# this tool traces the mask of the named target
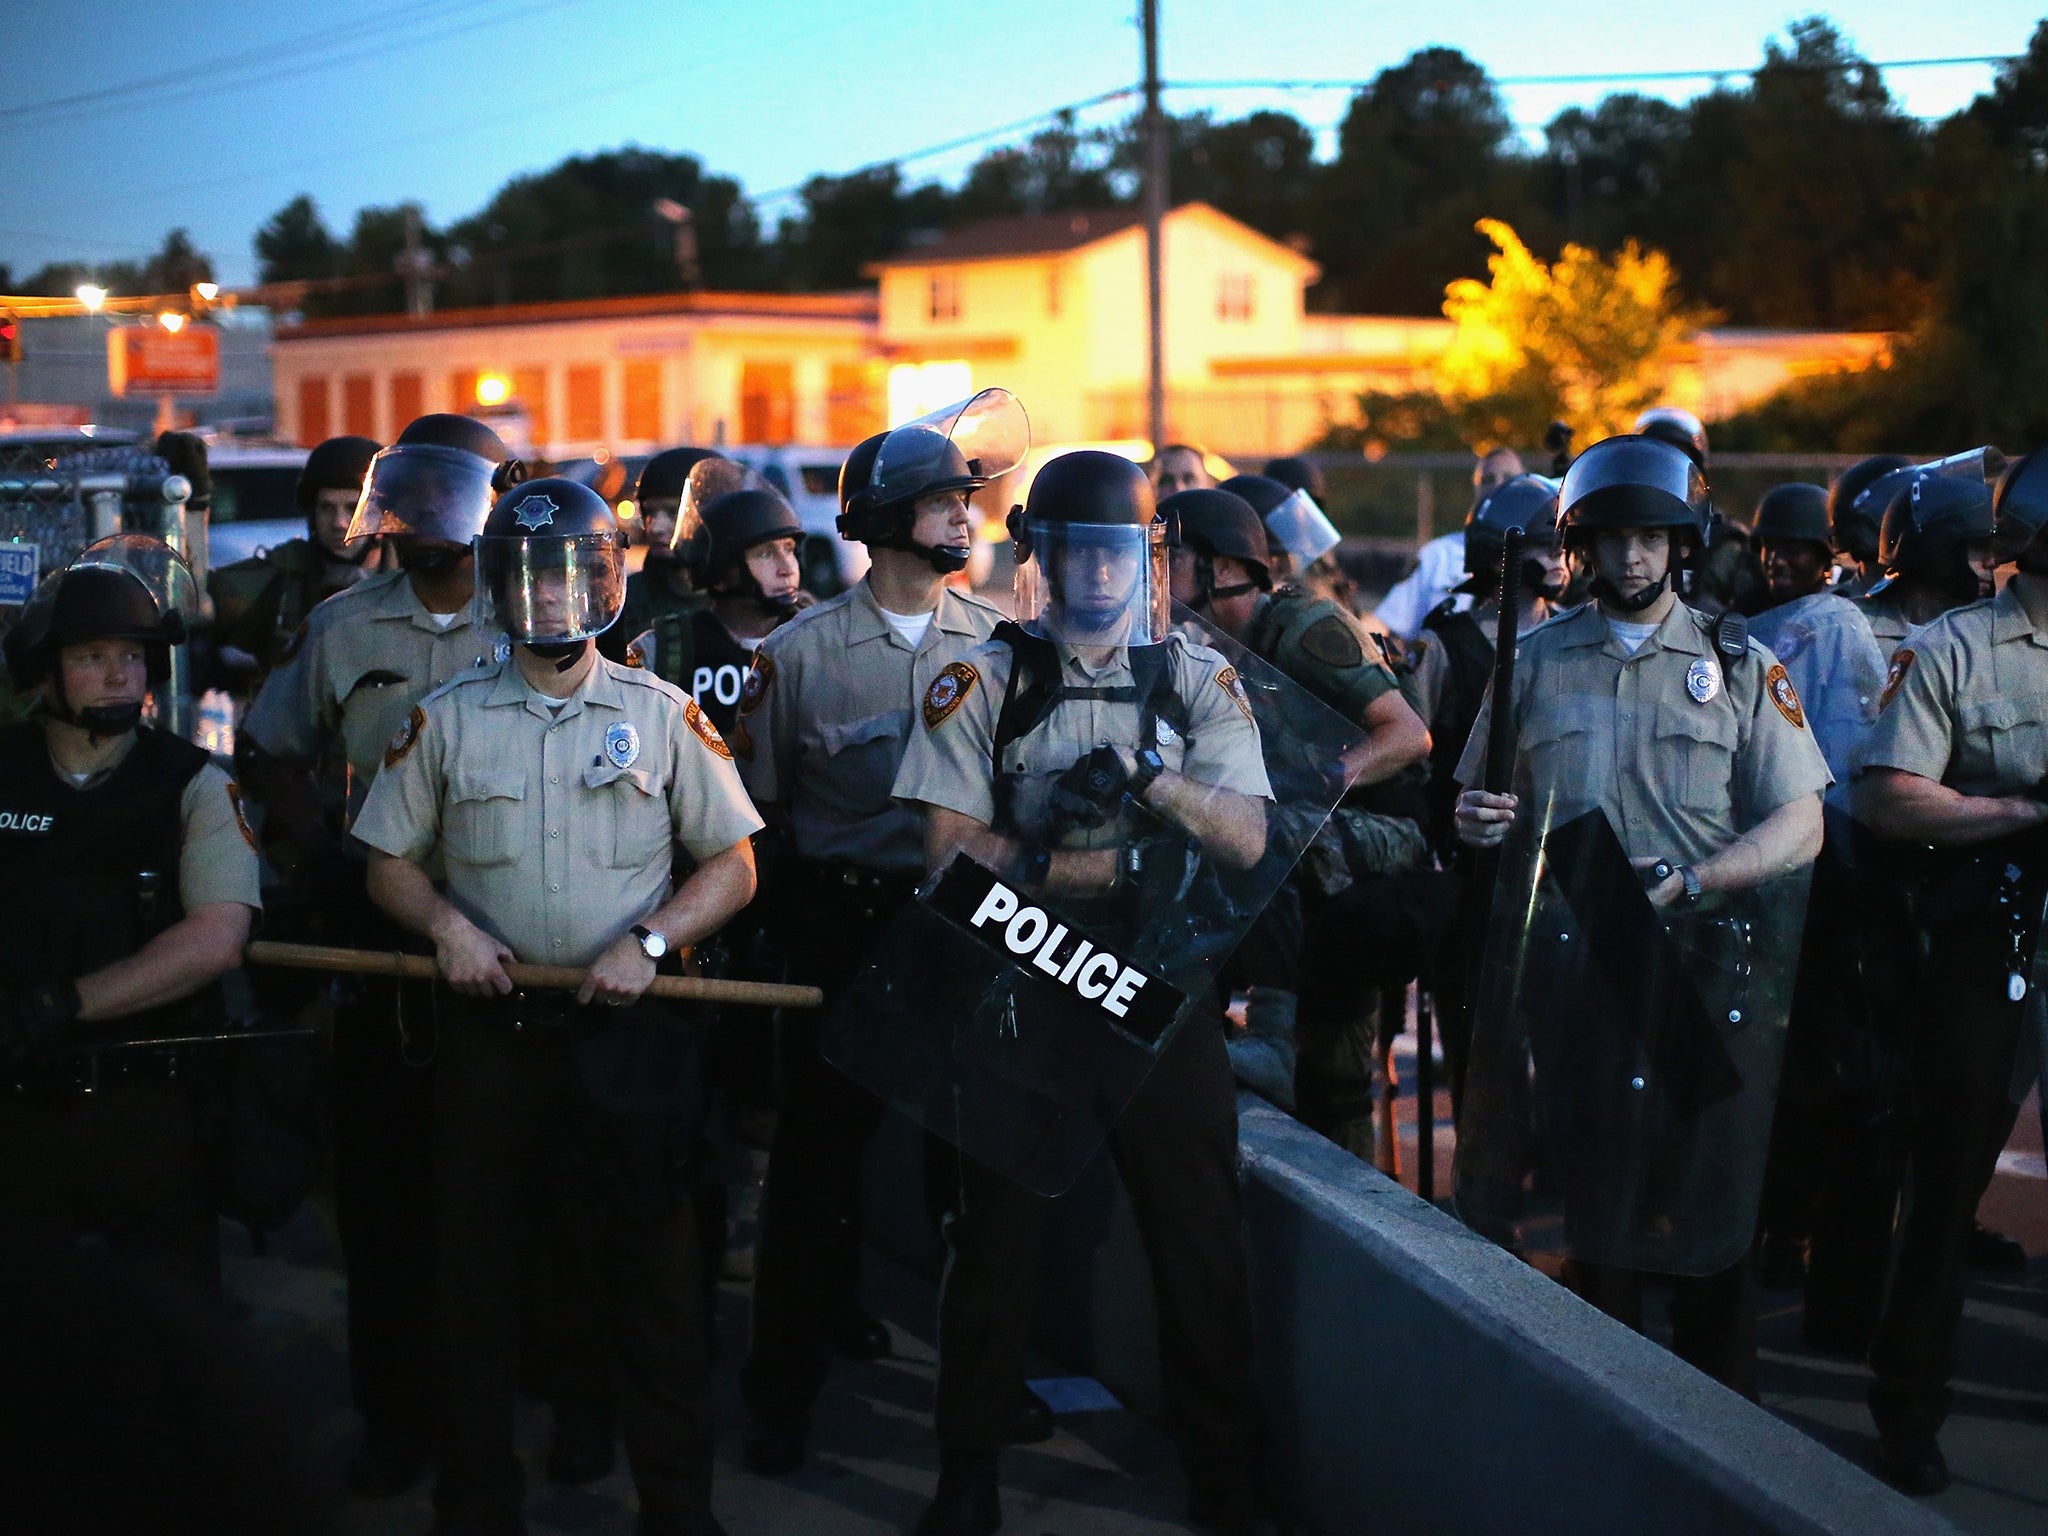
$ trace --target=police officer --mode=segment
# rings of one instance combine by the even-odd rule
[[[1020,607],[1028,625],[1006,625],[926,690],[894,793],[925,808],[926,865],[937,868],[958,848],[1027,888],[1083,899],[1108,893],[1124,864],[1118,814],[1088,825],[1055,812],[1080,772],[1112,757],[1122,775],[1087,773],[1087,785],[1137,800],[1230,868],[1250,868],[1265,853],[1268,783],[1252,713],[1234,673],[1215,652],[1167,634],[1165,552],[1151,486],[1138,466],[1113,454],[1082,449],[1041,467],[1011,531],[1020,538]],[[1220,1030],[1198,1013],[1174,1036],[1110,1136],[1141,1227],[1160,1301],[1162,1362],[1195,1523],[1241,1532],[1255,1528],[1254,1464],[1259,1418],[1237,1182],[1235,1097]],[[994,1532],[1001,1525],[996,1470],[1032,1310],[1033,1269],[1047,1203],[973,1160],[961,1159],[961,1207],[947,1229],[950,1254],[940,1301],[940,1361],[936,1419],[942,1458],[938,1491],[917,1528],[925,1536]],[[1027,688],[1047,706],[1028,728],[1002,702]]]
[[[1734,616],[1712,619],[1678,600],[1679,567],[1700,546],[1706,485],[1689,457],[1666,441],[1630,434],[1591,446],[1568,470],[1559,498],[1567,553],[1591,566],[1593,600],[1545,623],[1521,643],[1511,704],[1518,767],[1513,794],[1466,788],[1455,805],[1458,834],[1472,848],[1499,847],[1525,807],[1536,833],[1598,810],[1645,881],[1654,908],[1712,923],[1757,887],[1809,865],[1819,850],[1827,770],[1785,672]],[[1567,1230],[1579,1238],[1567,1274],[1580,1295],[1632,1326],[1641,1327],[1641,1270],[1670,1249],[1723,1255],[1722,1269],[1676,1279],[1673,1306],[1675,1352],[1737,1390],[1754,1394],[1754,1300],[1748,1256],[1768,1128],[1777,1021],[1761,994],[1735,1010],[1754,1032],[1735,1043],[1760,1058],[1742,1078],[1759,1121],[1697,1144],[1682,1133],[1686,1083],[1676,1069],[1666,1090],[1662,1058],[1617,1081],[1584,1070],[1608,1062],[1586,1032],[1598,1021],[1588,999],[1565,1000],[1571,1037],[1550,1046],[1536,1033],[1539,1135],[1565,1136],[1610,1093],[1614,1115],[1653,1113],[1630,1094],[1672,1093],[1673,1111],[1646,1132],[1669,1136],[1666,1163],[1701,1154],[1700,1171],[1675,1182],[1674,1208],[1635,1217],[1637,1190],[1670,1167],[1582,1166],[1579,1146],[1558,1142],[1554,1172],[1567,1183]],[[1531,910],[1527,931],[1492,935],[1528,968],[1527,997],[1592,958],[1569,942],[1578,927],[1546,893],[1523,904],[1503,869],[1501,911]],[[1482,1100],[1480,1029],[1506,1026],[1483,1016],[1475,1020],[1474,1058],[1463,1107],[1460,1170],[1460,1213],[1476,1200],[1482,1138],[1505,1131],[1488,1120],[1487,1103],[1527,1112],[1513,1081],[1493,1085],[1499,1096]],[[1488,736],[1500,718],[1489,695],[1457,771],[1462,785],[1481,784]],[[1617,1240],[1595,1243],[1585,1236],[1616,1208],[1628,1213]],[[1746,930],[1702,930],[1722,943]],[[1632,1145],[1628,1156],[1654,1162],[1657,1154]]]
[[[721,457],[712,450],[688,446],[669,449],[651,458],[641,472],[634,495],[645,544],[643,568],[628,577],[625,604],[618,624],[600,638],[600,649],[609,659],[624,660],[627,645],[670,615],[686,616],[709,603],[708,595],[700,590],[682,551],[675,548],[675,534],[690,471],[697,463]]]
[[[1348,615],[1352,584],[1334,558],[1340,535],[1308,493],[1261,475],[1237,475],[1218,487],[1249,503],[1266,527],[1275,583],[1297,587],[1313,597],[1332,600]]]
[[[214,605],[213,640],[253,660],[255,671],[246,684],[252,691],[279,662],[302,624],[318,603],[382,568],[383,546],[376,538],[349,539],[349,531],[372,458],[383,446],[366,437],[343,436],[325,440],[312,449],[297,481],[296,502],[307,520],[307,538],[289,540],[249,558],[209,572],[206,583]]]
[[[1918,467],[1893,472],[1873,484],[1866,494],[1885,497],[1876,560],[1884,575],[1870,586],[1861,606],[1875,638],[1888,657],[1912,629],[1953,608],[1990,596],[1992,588],[1992,497],[1988,486],[1979,478]]]
[[[1451,595],[1465,573],[1463,563],[1463,528],[1428,540],[1417,553],[1417,566],[1382,598],[1372,613],[1394,635],[1406,641],[1417,637],[1426,616]],[[1525,473],[1524,463],[1512,449],[1495,447],[1477,458],[1471,474],[1474,506],[1499,485]],[[1458,606],[1467,605],[1459,594]]]
[[[797,548],[804,531],[796,513],[776,491],[759,481],[726,491],[708,490],[701,475],[691,504],[685,506],[674,537],[683,561],[702,580],[706,603],[686,613],[673,611],[660,615],[649,630],[635,636],[625,656],[689,693],[721,731],[729,730],[737,714],[745,679],[760,641],[811,602],[801,589]],[[739,469],[717,460],[717,469]]]
[[[688,1165],[702,1103],[693,1042],[666,1010],[642,997],[664,955],[696,943],[747,903],[755,889],[750,835],[760,827],[722,739],[691,700],[644,672],[601,659],[590,642],[616,619],[624,597],[622,541],[610,508],[588,487],[554,478],[531,480],[498,499],[477,542],[477,582],[514,646],[510,657],[467,674],[414,707],[386,749],[384,768],[353,830],[370,851],[370,894],[402,926],[433,941],[441,978],[461,996],[444,1029],[436,1105],[435,1181],[445,1398],[436,1501],[442,1531],[520,1531],[521,1469],[513,1445],[521,1243],[535,1192],[580,1235],[577,1250],[598,1274],[601,1313],[578,1320],[609,1337],[624,1435],[648,1535],[717,1531],[709,1506],[713,1433]],[[503,968],[512,959],[587,969],[576,994],[518,994]],[[697,862],[679,889],[671,886],[672,840]],[[445,895],[428,870],[446,866]]]
[[[890,798],[917,708],[936,678],[986,641],[1003,614],[945,579],[966,567],[971,541],[970,497],[1010,465],[985,459],[972,468],[946,435],[911,427],[916,461],[871,484],[877,456],[890,434],[877,434],[853,449],[840,473],[840,534],[867,544],[873,561],[862,581],[768,636],[757,653],[732,743],[754,801],[790,844],[772,891],[795,976],[823,988],[832,1007],[888,923],[913,895],[923,869],[922,831],[917,813]],[[882,1102],[828,1066],[819,1054],[817,1021],[786,1015],[777,1040],[781,1106],[763,1199],[753,1311],[753,1344],[741,1378],[749,1417],[744,1456],[751,1471],[787,1473],[802,1461],[809,1412],[834,1349],[865,1359],[888,1353],[888,1334],[860,1307],[861,1155],[881,1120]]]
[[[259,901],[255,852],[236,787],[204,751],[141,722],[146,694],[169,679],[169,645],[181,642],[198,593],[188,570],[158,541],[126,536],[98,546],[42,586],[6,639],[6,662],[14,686],[38,700],[34,716],[0,729],[0,885],[13,894],[0,945],[0,1225],[64,1242],[95,1240],[154,1260],[203,1290],[218,1286],[215,1213],[203,1169],[190,1050],[121,1047],[121,1041],[216,1034],[223,1025],[216,979],[238,964]]]
[[[1910,460],[1900,454],[1868,456],[1845,469],[1828,488],[1827,513],[1831,545],[1844,567],[1846,579],[1839,584],[1840,595],[1854,600],[1862,598],[1882,573],[1877,554],[1880,525],[1885,505],[1884,499],[1864,495],[1874,482],[1895,470],[1910,468]]]
[[[1393,676],[1339,604],[1290,585],[1274,590],[1253,529],[1271,534],[1247,502],[1220,489],[1170,498],[1161,511],[1178,538],[1173,563],[1176,596],[1367,734],[1345,762],[1352,786],[1334,817],[1340,826],[1307,853],[1297,885],[1302,903],[1299,1000],[1295,1022],[1297,1057],[1293,1106],[1305,1123],[1364,1158],[1372,1157],[1374,1031],[1380,987],[1413,976],[1423,904],[1415,891],[1390,887],[1386,878],[1411,874],[1427,865],[1421,765],[1430,747],[1428,733]],[[1256,926],[1252,938],[1272,936]],[[1254,1015],[1247,1028],[1264,1027]]]
[[[429,414],[407,425],[394,445],[373,457],[351,532],[356,539],[392,538],[402,568],[370,576],[320,604],[306,619],[259,691],[237,737],[243,774],[263,805],[265,847],[272,864],[321,905],[329,941],[398,948],[404,937],[371,909],[362,889],[362,860],[346,847],[317,787],[316,774],[336,773],[346,781],[346,813],[356,812],[383,765],[386,744],[426,692],[493,657],[501,636],[474,625],[471,543],[490,507],[494,486],[521,474],[494,432],[471,418]],[[346,1267],[351,1386],[365,1439],[347,1468],[351,1488],[366,1495],[393,1495],[417,1480],[430,1441],[433,1273],[430,1170],[434,998],[429,987],[380,980],[354,986],[337,1004],[334,1049],[336,1221]]]
[[[1156,497],[1161,499],[1185,489],[1213,487],[1216,483],[1208,468],[1206,451],[1199,447],[1182,443],[1165,445],[1156,456],[1152,466]]]
[[[1935,848],[1937,859],[1921,911],[1931,939],[1919,994],[1912,1071],[1915,1098],[1906,1204],[1892,1284],[1871,1354],[1870,1405],[1880,1434],[1880,1470],[1895,1485],[1918,1496],[1939,1492],[1950,1480],[1937,1436],[1948,1410],[1973,1218],[2035,1071],[2034,1014],[2042,979],[2031,966],[2043,886],[2035,834],[2048,820],[2039,788],[2048,774],[2048,747],[2036,702],[2048,693],[2048,540],[2048,461],[2038,449],[2005,470],[1995,496],[1996,555],[2017,568],[1998,595],[1954,609],[1927,622],[1894,654],[1884,702],[1865,749],[1855,800],[1864,819],[1882,835]]]

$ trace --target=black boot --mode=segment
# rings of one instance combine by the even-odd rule
[[[998,1483],[993,1456],[942,1465],[935,1494],[915,1528],[915,1536],[995,1536],[1002,1524]]]

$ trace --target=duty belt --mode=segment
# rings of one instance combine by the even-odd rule
[[[915,893],[921,879],[917,873],[880,870],[842,860],[818,860],[799,858],[791,861],[789,871],[792,881],[814,889],[873,902],[907,902]]]

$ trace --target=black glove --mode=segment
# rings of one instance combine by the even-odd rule
[[[66,1026],[77,1017],[81,1004],[75,983],[66,979],[0,993],[0,1056],[19,1062],[60,1036]]]
[[[1098,828],[1118,814],[1132,779],[1115,748],[1101,744],[1079,758],[1053,781],[1046,808],[1054,827],[1060,831]]]

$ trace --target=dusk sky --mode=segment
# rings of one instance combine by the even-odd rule
[[[1012,122],[1131,83],[1140,70],[1133,6],[1093,0],[1034,0],[1030,4],[768,5],[659,4],[651,0],[313,0],[288,7],[243,0],[66,4],[29,0],[10,9],[0,138],[0,259],[21,276],[49,259],[145,257],[173,225],[186,225],[229,283],[251,280],[253,230],[295,193],[310,192],[340,234],[360,206],[418,199],[437,223],[474,211],[508,176],[627,142],[691,155],[760,195]],[[1750,67],[1800,9],[1754,0],[1695,6],[1592,9],[1449,0],[1425,6],[1162,0],[1163,71],[1171,79],[1362,79],[1429,43],[1459,47],[1500,76]],[[2021,52],[2041,10],[2040,0],[1968,0],[1939,9],[1887,0],[1843,0],[1827,12],[1866,56],[1879,61]],[[1343,115],[1344,91],[1200,90],[1171,93],[1170,110],[1283,108],[1326,131]],[[1896,70],[1887,77],[1909,111],[1934,118],[1953,110],[1990,82],[1989,65]],[[1532,132],[1563,106],[1594,101],[1618,85],[1508,86],[1514,118]],[[915,179],[956,175],[985,144],[905,164]],[[1697,79],[1630,87],[1682,100],[1711,84]],[[1123,101],[1084,113],[1083,122],[1110,122],[1132,109]],[[758,205],[769,229],[790,202]]]

